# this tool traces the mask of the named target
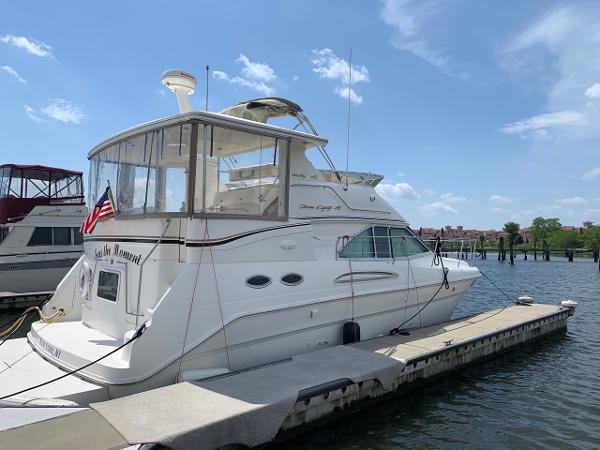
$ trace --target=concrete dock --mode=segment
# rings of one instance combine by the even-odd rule
[[[407,335],[385,336],[344,346],[338,346],[295,356],[289,359],[260,367],[223,375],[193,383],[185,382],[106,402],[92,404],[90,409],[0,432],[0,447],[4,449],[80,448],[99,449],[125,448],[133,444],[156,443],[175,449],[217,449],[235,445],[251,447],[282,439],[379,401],[386,399],[452,371],[548,335],[566,330],[568,318],[574,311],[561,306],[533,304],[526,306],[512,306],[421,329],[411,330]]]

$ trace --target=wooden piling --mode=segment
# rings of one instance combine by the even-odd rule
[[[504,237],[499,237],[498,257],[498,261],[504,261],[505,259],[504,241]]]
[[[509,237],[509,261],[511,265],[514,265],[514,248],[513,239]]]
[[[573,250],[569,250],[567,251],[568,255],[568,260],[569,262],[573,262],[574,258],[574,252]]]
[[[527,250],[522,251],[524,252],[524,260],[527,260],[528,259]]]

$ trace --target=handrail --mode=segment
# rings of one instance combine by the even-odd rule
[[[136,331],[138,329],[139,313],[140,304],[141,300],[141,294],[143,271],[143,267],[146,262],[163,239],[169,226],[171,222],[171,218],[167,218],[165,227],[162,232],[159,239],[155,243],[150,251],[142,261],[140,264],[140,271],[138,288],[137,297],[136,316],[135,327]]]

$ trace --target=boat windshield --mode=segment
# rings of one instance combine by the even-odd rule
[[[150,131],[113,143],[95,154],[91,159],[89,204],[93,205],[110,184],[118,215],[159,214],[185,213],[245,215],[277,217],[286,215],[285,174],[288,141],[266,136],[214,125],[183,123]],[[197,140],[192,143],[192,136],[197,136]]]

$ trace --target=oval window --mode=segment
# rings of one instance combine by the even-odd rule
[[[283,276],[282,275],[281,282],[284,284],[289,286],[293,286],[298,285],[303,282],[303,276],[299,274],[295,273],[290,273]]]
[[[263,275],[256,275],[249,277],[246,281],[246,285],[252,288],[263,288],[267,286],[271,283],[271,279],[267,276]]]

